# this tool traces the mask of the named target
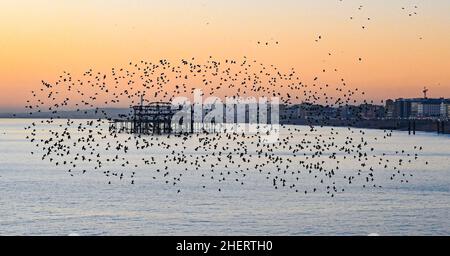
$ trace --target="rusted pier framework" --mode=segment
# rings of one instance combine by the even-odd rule
[[[147,105],[132,106],[133,112],[132,117],[121,119],[115,119],[110,121],[109,129],[116,132],[123,133],[138,134],[155,135],[177,133],[184,133],[215,132],[219,130],[222,124],[255,123],[266,125],[272,123],[272,118],[270,114],[272,110],[270,104],[264,112],[267,117],[265,121],[261,120],[259,114],[260,108],[256,106],[256,112],[251,115],[249,106],[245,106],[245,111],[244,120],[238,120],[237,113],[237,105],[233,105],[229,114],[231,117],[227,119],[227,113],[225,107],[223,110],[223,120],[213,120],[209,123],[201,121],[195,122],[194,111],[195,107],[191,105],[191,121],[187,123],[172,123],[173,116],[182,109],[182,105],[175,109],[170,102],[153,102]],[[202,109],[199,113],[204,117],[211,109],[206,110]],[[251,117],[253,121],[250,121]]]
[[[131,133],[138,134],[168,134],[172,132],[176,125],[171,123],[172,118],[178,110],[176,109],[172,109],[171,103],[165,102],[154,102],[147,105],[132,106],[133,112],[133,117],[126,119],[115,119],[110,122],[110,129],[119,132]]]

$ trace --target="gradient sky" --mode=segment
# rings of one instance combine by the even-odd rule
[[[153,61],[163,58],[174,60],[191,57],[204,58],[211,55],[217,58],[240,58],[244,56],[266,63],[286,68],[294,67],[303,77],[311,78],[325,70],[339,69],[339,74],[330,72],[321,75],[332,82],[339,78],[345,78],[348,84],[366,91],[366,96],[376,100],[399,97],[419,97],[424,86],[429,88],[431,97],[450,97],[450,1],[446,0],[372,0],[368,1],[342,0],[226,0],[155,0],[151,1],[87,0],[70,1],[66,0],[1,0],[0,5],[0,112],[21,110],[32,90],[41,87],[40,80],[52,81],[64,70],[79,73],[91,68],[101,71],[123,66],[130,61],[146,60]],[[266,47],[258,45],[256,41],[267,42],[279,41],[279,45]],[[411,17],[407,14],[415,11],[419,14]],[[315,42],[320,34],[322,40]]]

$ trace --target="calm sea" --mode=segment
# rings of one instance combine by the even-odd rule
[[[382,168],[375,169],[375,177],[382,188],[364,188],[357,183],[351,185],[342,183],[346,191],[336,194],[333,198],[319,188],[318,193],[296,193],[288,188],[273,189],[272,181],[257,172],[248,170],[244,185],[232,181],[219,184],[201,179],[199,174],[211,171],[206,169],[186,173],[178,186],[166,185],[163,178],[153,179],[156,167],[139,167],[135,169],[135,183],[131,184],[129,176],[121,182],[114,178],[111,185],[101,171],[90,170],[84,175],[70,176],[64,168],[41,160],[38,154],[31,155],[34,146],[24,138],[27,134],[23,128],[34,120],[0,119],[0,235],[67,235],[71,234],[88,235],[366,235],[372,233],[383,235],[450,235],[450,137],[427,133],[418,133],[415,137],[403,132],[394,132],[392,137],[382,141],[383,131],[366,130],[364,137],[371,141],[375,148],[374,155],[386,153],[386,157],[393,162],[400,158],[394,151],[418,152],[413,150],[414,146],[423,146],[417,161],[404,165],[404,172],[412,174],[407,183],[388,179],[392,171],[387,171]],[[160,158],[165,156],[165,151],[154,148],[145,152],[131,151],[126,155],[131,159],[150,157]],[[350,159],[341,163],[340,174],[351,173],[359,163]],[[317,183],[315,178],[306,175],[298,184],[310,189]],[[299,144],[304,137],[312,138],[318,134],[298,135],[291,142]],[[357,136],[342,128],[338,128],[342,141],[348,136]],[[168,170],[174,172],[186,167],[182,165],[171,165]],[[277,149],[277,155],[289,156],[289,149]],[[188,149],[188,154],[196,154],[196,150]],[[323,128],[322,133],[330,132],[329,128]]]

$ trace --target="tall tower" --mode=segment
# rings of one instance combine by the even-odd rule
[[[427,87],[424,87],[423,94],[424,94],[424,98],[427,99],[427,92],[429,91]]]

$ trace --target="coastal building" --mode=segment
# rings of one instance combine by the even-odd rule
[[[450,103],[450,99],[438,98],[431,99],[429,98],[417,98],[407,99],[399,98],[393,104],[390,100],[386,102],[386,118],[398,118],[402,119],[415,118],[434,119],[439,118],[443,116],[448,116],[448,106]]]
[[[396,114],[395,109],[395,103],[392,99],[388,99],[387,101],[386,99],[385,110],[385,118],[390,119],[394,118]]]
[[[408,117],[419,117],[419,112],[423,112],[423,106],[420,100],[421,99],[418,99],[410,101],[410,113]],[[421,111],[418,110],[421,109]]]
[[[411,100],[409,99],[405,99],[401,98],[396,100],[394,105],[395,111],[394,109],[394,114],[393,118],[409,118],[411,115]]]
[[[441,115],[441,105],[445,103],[444,102],[440,100],[430,100],[422,102],[421,102],[417,104],[417,117],[440,117]]]
[[[442,101],[440,110],[441,116],[442,118],[449,119],[450,117],[450,102],[443,102]]]
[[[361,104],[359,107],[359,112],[360,110],[359,116],[363,119],[369,119],[367,120],[374,119],[379,119],[384,117],[386,112],[385,107],[377,105],[371,104]]]

